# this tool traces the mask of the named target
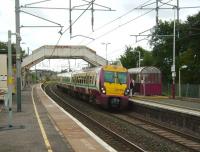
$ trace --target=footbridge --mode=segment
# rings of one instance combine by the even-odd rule
[[[107,64],[107,60],[98,55],[97,55],[95,51],[85,46],[79,45],[60,45],[56,46],[52,45],[45,45],[41,47],[35,50],[34,50],[32,54],[24,58],[22,64],[22,69],[28,69],[33,66],[37,64],[45,59],[82,59],[89,63],[93,66],[98,66],[105,65]]]

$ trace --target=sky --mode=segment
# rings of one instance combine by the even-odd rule
[[[95,0],[94,13],[94,31],[92,31],[91,20],[91,11],[87,11],[76,21],[77,18],[84,10],[72,10],[72,23],[75,22],[72,27],[72,38],[70,39],[69,29],[68,31],[69,25],[69,10],[35,9],[37,8],[20,8],[24,11],[41,17],[64,26],[62,30],[63,34],[58,44],[61,45],[84,45],[96,51],[97,54],[105,58],[106,58],[106,46],[101,43],[110,43],[107,47],[107,60],[115,60],[125,53],[125,46],[133,46],[131,47],[141,46],[148,50],[152,50],[147,40],[136,42],[136,38],[129,35],[136,35],[156,25],[155,10],[139,9],[134,9],[142,6],[142,4],[149,5],[143,8],[156,8],[155,0]],[[29,54],[34,50],[44,45],[56,45],[60,36],[59,32],[61,29],[60,27],[48,28],[32,28],[22,27],[21,30],[21,47],[28,52],[29,47]],[[1,23],[0,34],[0,41],[7,42],[7,31],[10,30],[15,34],[15,0],[0,0],[1,3],[0,8],[0,19]],[[45,21],[22,12],[20,14],[20,26],[55,26],[56,24]],[[50,62],[46,60],[39,64],[36,68],[42,68],[58,70],[65,69],[68,65],[68,61],[64,60],[54,60]],[[44,7],[69,8],[69,0],[49,0],[42,3],[26,5],[32,7]],[[159,19],[164,20],[173,20],[173,9],[159,9]],[[180,9],[180,17],[181,21],[186,21],[187,16],[196,14],[200,9],[200,8],[194,8],[192,9]],[[200,6],[200,0],[179,0],[180,7]],[[72,7],[85,9],[86,8],[85,4],[89,4],[84,0],[72,0]],[[80,67],[81,64],[85,65],[87,64],[80,60],[74,61],[74,60],[69,63],[75,68]],[[23,6],[28,4],[45,0],[20,0],[20,5]],[[172,5],[176,5],[177,0],[161,0],[165,3],[168,2]],[[161,7],[168,7],[172,8],[172,6],[164,5]],[[15,42],[15,37],[13,36],[12,42]],[[103,9],[107,11],[98,11]],[[112,11],[108,11],[109,7]],[[162,5],[160,2],[158,6]],[[149,34],[148,32],[144,34]],[[81,35],[83,36],[76,36]]]

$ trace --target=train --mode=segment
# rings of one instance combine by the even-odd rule
[[[59,82],[57,86],[60,87],[65,88],[64,90],[71,95],[80,97],[101,106],[102,107],[108,109],[122,109],[120,110],[127,108],[129,103],[129,92],[130,94],[129,83],[130,79],[129,77],[128,70],[125,68],[121,66],[117,65],[106,65],[104,66],[87,69],[82,70],[74,72],[62,73],[58,74]]]

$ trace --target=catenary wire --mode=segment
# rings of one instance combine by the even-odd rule
[[[54,47],[54,48],[50,56],[51,57],[55,51],[56,49],[56,47],[59,43],[61,39],[65,32],[69,30],[70,26],[70,25],[66,28],[68,29],[63,30],[65,31],[61,33],[63,34],[60,35],[58,40],[55,46]],[[92,2],[90,2],[88,6],[76,19],[72,24],[71,26],[73,26],[84,13],[88,10],[92,3],[93,2],[96,0],[92,0]]]
[[[122,27],[123,26],[124,26],[134,21],[134,20],[138,20],[137,19],[142,17],[146,15],[156,9],[154,8],[152,8],[152,9],[134,18],[122,24],[121,24],[114,28],[109,31],[108,31],[105,33],[101,35],[96,38],[94,39],[96,40],[93,40],[86,44],[87,45],[88,45],[92,43],[98,39],[99,39],[104,36],[109,34],[110,33],[111,33],[116,30]],[[168,3],[172,1],[172,0],[167,1],[169,2],[165,2]],[[166,4],[163,4],[158,7],[160,7]]]
[[[94,30],[95,32],[107,26],[116,21],[124,17],[129,14],[135,10],[140,7],[142,7],[146,4],[146,5],[150,5],[146,3],[150,3],[149,2],[153,0],[149,0],[140,5],[132,9],[120,16],[106,23]],[[88,34],[89,36],[93,33],[95,33],[93,32],[92,32]],[[84,40],[84,39],[79,43],[80,45]]]
[[[112,32],[125,25],[143,16],[144,16],[154,10],[156,9],[155,8],[151,9],[151,10],[144,13],[143,14],[136,17],[130,20],[129,21],[122,24],[109,31],[98,37],[86,44],[86,46],[90,44],[96,40]],[[144,4],[149,2],[151,0],[149,0],[141,5],[145,5]],[[173,0],[170,0],[165,3],[169,3]],[[134,8],[135,9],[139,7],[140,6],[141,6],[140,4],[139,6]],[[160,7],[166,4],[163,4],[158,7]]]

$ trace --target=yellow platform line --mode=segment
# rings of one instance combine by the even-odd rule
[[[38,123],[43,137],[46,147],[48,151],[49,152],[53,152],[49,141],[44,128],[41,120],[36,106],[33,96],[33,91],[34,87],[32,87],[32,91],[31,96],[32,94],[32,100],[34,108],[35,114],[37,118]]]

